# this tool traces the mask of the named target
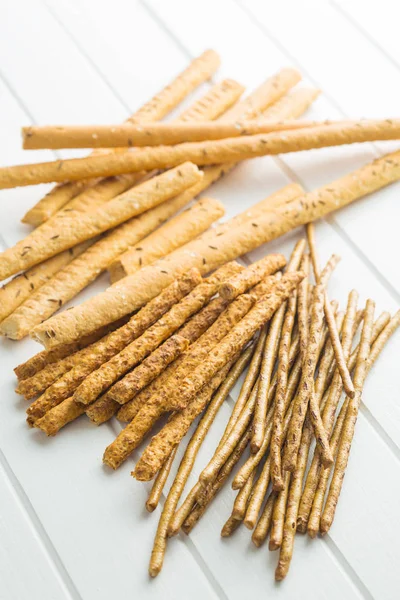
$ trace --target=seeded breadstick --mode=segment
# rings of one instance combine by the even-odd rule
[[[219,290],[219,294],[224,298],[228,300],[232,300],[245,291],[258,283],[266,276],[277,271],[285,266],[286,261],[282,255],[276,254],[273,262],[268,255],[264,258],[252,264],[246,269],[227,282],[223,283]]]
[[[265,239],[266,230],[269,230],[269,217],[261,213],[256,223],[251,220],[243,222],[240,227],[235,227],[226,231],[211,244],[201,239],[193,241],[164,258],[117,283],[103,293],[75,308],[54,317],[46,323],[35,328],[34,337],[49,346],[54,346],[71,341],[100,326],[103,321],[107,323],[121,317],[113,315],[121,313],[126,314],[134,311],[160,292],[172,279],[189,268],[196,266],[205,274],[234,258],[261,244]],[[293,184],[280,192],[282,199],[295,198],[302,188]]]
[[[231,270],[228,264],[227,268],[222,267],[207,279],[202,282],[178,303],[173,306],[165,315],[137,339],[127,346],[97,370],[92,373],[80,386],[74,394],[75,400],[86,405],[91,403],[117,380],[140,362],[180,327],[184,324],[186,320],[201,309],[216,292],[220,284]],[[130,373],[112,386],[107,393],[108,397],[122,404],[128,402],[136,392],[130,386]]]
[[[40,398],[31,404],[27,411],[28,415],[28,422],[33,422],[36,418],[40,418],[51,408],[70,396],[83,380],[96,368],[116,354],[129,343],[142,335],[145,330],[164,314],[177,302],[191,291],[201,279],[197,271],[192,269],[187,275],[180,278],[167,288],[140,311],[124,326],[111,333],[91,346],[77,353],[66,361],[71,369],[49,387]],[[43,380],[39,373],[33,384],[39,387]],[[56,371],[57,365],[54,365]]]
[[[166,482],[171,470],[173,462],[175,458],[176,454],[178,448],[176,447],[172,452],[159,471],[155,479],[150,492],[148,498],[146,502],[146,508],[148,512],[153,512],[158,505]]]
[[[324,510],[321,519],[321,533],[325,534],[329,529],[333,521],[336,508],[341,489],[350,451],[362,393],[362,388],[368,371],[367,366],[367,362],[370,351],[370,347],[373,325],[373,320],[375,305],[372,300],[367,300],[364,317],[364,321],[357,360],[355,369],[354,380],[356,394],[354,398],[350,400],[339,444],[337,457],[333,475]]]
[[[84,413],[84,409],[74,402],[72,398],[68,398],[50,410],[41,418],[35,421],[35,426],[45,432],[49,436],[55,436],[61,428]]]
[[[168,533],[168,526],[173,515],[193,466],[198,452],[218,411],[238,377],[248,361],[249,354],[246,359],[240,358],[229,374],[227,378],[213,398],[187,446],[176,476],[166,500],[159,522],[152,552],[149,571],[152,576],[157,575],[161,570],[164,558],[166,548]],[[227,371],[224,367],[222,378],[226,377]]]
[[[136,244],[129,244],[129,249],[120,255],[116,261],[109,265],[112,283],[135,272],[144,266],[150,264],[159,258],[164,256],[195,238],[204,231],[215,221],[224,214],[225,210],[221,203],[211,198],[202,198],[190,208],[171,219],[164,225],[146,237]]]
[[[283,579],[287,574],[292,556],[293,552],[294,539],[296,531],[296,524],[298,508],[300,500],[303,480],[306,468],[308,455],[312,434],[312,429],[310,424],[306,421],[303,431],[296,467],[291,478],[287,501],[286,514],[284,520],[283,533],[278,565],[275,572],[275,579],[279,581]]]
[[[263,111],[263,118],[280,120],[283,119],[293,119],[302,115],[319,95],[320,93],[319,89],[309,88],[295,88],[289,93],[285,95],[271,106]]]
[[[219,57],[213,50],[207,50],[191,62],[189,66],[181,73],[175,79],[128,119],[130,123],[160,120],[177,105],[181,100],[201,83],[209,78],[219,66]],[[41,200],[23,217],[22,221],[36,226],[45,221],[70,200],[76,196],[88,182],[69,182],[61,186],[57,186]],[[196,118],[194,113],[190,118]]]
[[[269,550],[272,551],[280,548],[282,543],[284,522],[286,510],[286,506],[291,475],[290,472],[285,472],[284,477],[284,487],[278,494],[274,504],[274,508],[272,518],[269,546]]]
[[[45,283],[57,272],[87,249],[93,243],[91,239],[70,249],[60,253],[38,265],[33,267],[24,273],[15,277],[9,282],[0,288],[0,322],[10,315],[19,306],[36,290]]]
[[[271,526],[275,500],[276,500],[277,493],[272,491],[269,495],[261,516],[254,531],[252,535],[252,540],[255,545],[259,547],[263,544],[267,537],[269,530]]]
[[[300,347],[300,352],[303,362],[305,357],[308,341],[308,290],[309,282],[308,282],[310,267],[310,260],[308,255],[304,254],[300,266],[300,270],[304,272],[306,276],[299,285],[298,292],[298,308],[297,313]]]
[[[14,339],[20,339],[29,333],[32,328],[50,316],[98,276],[120,252],[126,249],[130,244],[135,243],[181,207],[182,195],[182,194],[123,224],[93,245],[85,252],[60,271],[46,283],[0,325],[0,333]],[[205,215],[199,226],[201,230],[224,213],[224,208],[219,202],[211,199],[199,200],[199,206],[195,213]],[[146,240],[152,238],[153,257],[169,251],[167,245],[162,248],[162,244],[158,247],[158,251],[154,248],[157,240],[150,236],[142,241],[143,246],[147,244]],[[174,250],[174,242],[169,247]],[[138,260],[146,261],[146,257]]]
[[[57,227],[43,229],[43,235],[31,236],[31,241],[24,241],[20,244],[8,249],[0,255],[0,278],[3,279],[19,271],[30,267],[64,250],[93,237],[126,221],[131,218],[148,210],[175,196],[201,179],[202,173],[193,164],[185,163],[175,169],[154,177],[122,195],[118,196],[97,210],[81,216],[78,221],[75,217],[64,218]]]

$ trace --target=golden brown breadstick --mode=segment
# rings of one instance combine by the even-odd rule
[[[62,401],[61,403],[50,410],[41,418],[35,421],[34,426],[45,432],[49,436],[55,436],[61,428],[84,413],[84,409],[74,402],[72,397]]]
[[[17,276],[0,288],[0,323],[7,317],[41,286],[47,282],[57,272],[87,249],[94,241],[88,240],[45,261],[33,267],[24,273]]]
[[[240,489],[236,497],[233,505],[231,517],[238,521],[243,521],[245,516],[248,503],[253,491],[253,485],[256,473],[256,469],[251,475],[244,486]]]
[[[206,240],[196,240],[173,252],[166,258],[144,268],[114,285],[103,293],[75,308],[54,317],[47,322],[35,328],[33,335],[48,347],[75,340],[96,328],[120,317],[119,313],[126,314],[140,307],[156,295],[179,274],[196,265],[204,274],[256,247],[265,241],[265,236],[269,234],[270,215],[261,215],[257,218],[256,228],[251,220],[243,222],[240,227],[229,229],[211,243]],[[302,191],[298,185],[291,185],[278,192],[282,199],[294,198]]]
[[[283,530],[286,508],[289,487],[291,476],[290,472],[286,471],[284,475],[284,485],[282,490],[278,494],[274,504],[271,527],[269,546],[269,550],[272,551],[281,547],[283,535]]]
[[[361,399],[363,385],[368,371],[367,366],[368,357],[370,352],[370,346],[372,334],[375,303],[371,300],[367,300],[364,316],[364,321],[357,360],[355,369],[354,380],[356,395],[351,399],[347,410],[340,441],[332,479],[325,506],[321,519],[321,533],[325,534],[329,530],[334,518],[336,507],[338,501],[349,456]]]
[[[371,121],[348,125],[336,124],[323,125],[304,129],[273,133],[211,141],[182,143],[172,147],[168,146],[138,149],[134,152],[126,151],[103,156],[99,155],[83,158],[69,159],[31,165],[20,165],[0,168],[0,189],[44,183],[83,179],[89,176],[106,177],[128,173],[170,168],[189,161],[198,166],[210,165],[226,162],[236,162],[256,157],[308,150],[318,148],[382,140],[395,140],[400,138],[400,120]]]
[[[229,537],[238,529],[241,524],[240,520],[236,519],[231,515],[230,515],[221,530],[221,537]]]
[[[225,210],[221,203],[211,198],[202,198],[190,208],[171,219],[164,225],[143,239],[137,245],[131,244],[128,250],[118,256],[117,260],[110,264],[108,268],[113,283],[164,256],[195,238],[206,230],[215,221],[224,214]]]
[[[153,121],[163,118],[171,110],[189,93],[201,83],[209,78],[219,66],[219,57],[213,50],[207,50],[191,62],[189,66],[182,72],[168,85],[151,99],[127,120],[131,123]],[[23,217],[22,221],[36,226],[50,218],[53,214],[78,194],[90,183],[96,183],[92,180],[87,182],[67,182],[61,186],[57,186],[41,200]],[[200,107],[196,106],[196,110],[191,112],[190,118],[194,120]],[[230,81],[220,83],[221,87],[230,85]],[[239,85],[238,96],[243,90]],[[116,190],[115,195],[125,190]],[[210,113],[207,118],[214,118]],[[213,104],[215,97],[211,103]]]
[[[272,523],[272,517],[274,509],[274,504],[276,499],[277,493],[272,491],[269,496],[266,503],[261,516],[253,533],[251,538],[254,544],[259,548],[265,541]]]
[[[34,326],[39,324],[51,315],[97,277],[110,263],[117,256],[131,244],[135,243],[150,231],[155,229],[160,223],[176,212],[181,206],[182,193],[180,195],[121,225],[99,241],[61,270],[35,293],[0,325],[0,333],[13,339],[20,339],[29,333]],[[140,269],[140,263],[152,262],[152,258],[158,258],[179,245],[179,235],[174,235],[175,242],[159,239],[162,228],[142,241],[134,249],[137,256],[135,263],[139,261],[139,265],[135,270]],[[181,242],[187,241],[223,214],[224,208],[218,201],[210,199],[199,200],[199,206],[194,212],[198,222],[194,227],[182,234]],[[173,230],[167,224],[169,235],[173,235]],[[145,252],[138,252],[137,248],[143,248]],[[182,232],[185,224],[180,222]],[[203,220],[198,218],[199,212]]]
[[[246,363],[239,359],[220,388],[209,405],[195,432],[188,444],[178,470],[177,474],[167,497],[159,522],[152,552],[149,571],[153,577],[161,571],[166,548],[168,533],[168,527],[193,466],[198,452],[218,411]]]
[[[153,512],[158,505],[166,482],[171,470],[173,462],[175,458],[176,454],[178,448],[176,447],[172,452],[159,471],[155,479],[145,505],[148,512]]]
[[[189,163],[185,163],[175,169],[157,176],[115,198],[102,207],[92,213],[82,215],[78,221],[73,217],[60,219],[57,228],[44,227],[41,235],[31,236],[19,244],[7,250],[0,255],[0,279],[5,278],[22,269],[28,268],[60,252],[116,226],[131,218],[148,210],[175,196],[201,179],[202,174],[197,167]]]
[[[271,255],[268,255],[262,259],[252,264],[246,269],[239,273],[228,281],[222,284],[219,290],[220,296],[228,300],[232,300],[240,294],[244,292],[258,283],[265,277],[277,271],[285,266],[286,261],[283,255],[277,254],[271,260]]]
[[[300,348],[300,352],[303,362],[305,357],[308,341],[308,292],[309,280],[308,282],[310,268],[309,264],[310,260],[308,255],[304,254],[300,266],[300,270],[304,272],[306,276],[299,285],[298,292],[298,309],[297,313]]]
[[[263,112],[262,117],[268,119],[274,120],[294,119],[302,115],[320,94],[320,90],[313,88],[295,88],[289,93],[283,96]]]

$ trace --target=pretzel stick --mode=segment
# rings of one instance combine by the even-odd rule
[[[148,512],[153,512],[158,505],[164,488],[172,467],[172,465],[176,455],[178,447],[176,447],[171,453],[168,458],[164,463],[157,475],[152,486],[150,493],[146,502],[146,508]]]
[[[201,179],[202,174],[197,167],[189,163],[185,163],[176,169],[166,172],[151,179],[115,198],[95,211],[80,216],[78,222],[74,216],[60,219],[56,227],[43,227],[36,237],[30,235],[29,244],[25,240],[15,246],[8,249],[0,255],[1,260],[0,279],[5,278],[19,271],[30,267],[44,260],[114,227],[141,213],[146,211],[177,195]]]
[[[141,239],[142,246],[135,247],[147,249],[142,253],[136,252],[139,265],[151,262],[193,238],[224,213],[224,207],[217,201],[210,199],[200,200],[191,211],[186,213],[164,226],[174,241],[164,237],[164,228],[162,227],[146,238],[142,238],[181,207],[182,193],[180,195],[125,223],[100,240],[59,272],[36,292],[1,324],[0,333],[14,339],[21,339],[34,327],[50,316],[91,282],[109,265],[111,261],[130,245]],[[174,230],[179,227],[181,238]],[[193,225],[193,217],[198,221]]]
[[[328,298],[326,293],[324,308],[325,315],[329,329],[333,348],[335,353],[335,356],[339,371],[344,383],[344,387],[346,394],[353,398],[354,395],[354,387],[346,365],[345,357],[341,346],[338,332],[334,322],[333,314],[330,307]],[[318,263],[318,258],[316,249],[315,234],[315,228],[313,223],[309,223],[306,228],[308,242],[310,249],[312,260],[314,273],[316,281],[319,282],[320,278],[320,271]]]
[[[278,493],[271,491],[264,508],[262,514],[252,535],[252,540],[254,544],[259,548],[265,541],[271,526],[275,500]]]
[[[398,311],[390,320],[378,334],[381,325],[386,321],[386,313],[383,313],[377,320],[373,328],[372,336],[371,340],[374,340],[367,362],[367,373],[368,373],[380,354],[389,339],[400,325],[400,311]],[[330,468],[321,471],[317,487],[314,498],[307,531],[311,537],[315,537],[320,527],[320,522],[324,497],[330,476]],[[350,400],[347,396],[336,421],[331,440],[332,448],[336,456],[340,440],[344,422],[347,416],[347,408]],[[358,348],[356,348],[349,362],[350,371],[357,362],[358,352]]]
[[[373,320],[375,305],[373,301],[367,300],[364,317],[364,322],[361,337],[360,346],[355,369],[354,379],[356,395],[350,400],[343,427],[341,438],[339,443],[338,452],[333,475],[324,510],[321,519],[321,533],[325,534],[329,529],[333,521],[336,507],[340,493],[349,455],[362,394],[362,389],[367,373],[367,362],[370,351],[370,346],[373,324]]]
[[[320,465],[320,454],[318,448],[314,454],[312,463],[308,472],[304,489],[301,499],[298,518],[297,527],[299,531],[305,532],[313,498],[317,482],[317,475]],[[356,290],[352,290],[349,295],[342,331],[343,357],[347,361],[350,353],[353,337],[355,333],[354,328],[354,324],[356,317],[358,294]],[[339,401],[342,389],[340,384],[342,380],[338,369],[336,369],[322,417],[324,428],[329,436],[331,432],[335,413]]]
[[[270,537],[269,546],[269,550],[272,551],[281,547],[283,535],[283,530],[286,508],[289,486],[291,476],[290,472],[285,472],[284,477],[284,485],[282,490],[278,492],[278,494],[274,504],[274,508],[272,518]]]
[[[152,552],[149,570],[152,576],[156,575],[161,571],[166,549],[169,523],[174,514],[175,510],[193,466],[199,450],[220,408],[224,402],[230,390],[238,378],[249,359],[248,353],[246,358],[243,356],[238,360],[217,392],[214,396],[188,444],[181,462],[177,473],[166,500],[159,522]]]
[[[191,62],[189,66],[182,72],[168,85],[128,119],[129,123],[152,121],[161,119],[176,106],[181,102],[181,100],[201,83],[206,80],[215,72],[219,65],[219,56],[212,50],[207,50]],[[57,211],[89,184],[95,181],[91,180],[87,182],[68,182],[61,186],[57,186],[22,217],[22,221],[36,226],[48,219]],[[125,190],[116,191],[116,195]]]
[[[287,574],[292,556],[293,552],[294,539],[296,531],[296,524],[298,508],[300,500],[303,480],[306,468],[308,455],[312,434],[312,426],[306,421],[303,431],[296,467],[291,478],[287,501],[286,514],[284,520],[282,540],[278,563],[275,573],[275,579],[278,581],[282,580]]]

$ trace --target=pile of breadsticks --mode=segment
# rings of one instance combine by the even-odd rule
[[[282,580],[290,566],[295,530],[325,533],[331,525],[345,469],[366,374],[400,320],[385,313],[374,322],[373,301],[358,311],[356,291],[351,292],[345,312],[327,298],[326,284],[339,259],[335,255],[320,272],[311,222],[400,178],[400,151],[387,155],[308,194],[296,183],[287,186],[227,221],[217,223],[225,209],[217,199],[196,197],[245,158],[376,140],[400,139],[400,120],[329,122],[297,121],[319,94],[317,90],[296,87],[301,77],[293,68],[283,69],[242,100],[243,86],[231,79],[217,83],[173,122],[158,123],[201,83],[212,77],[220,62],[215,52],[207,51],[122,125],[24,128],[24,148],[95,148],[87,158],[0,168],[0,188],[48,182],[59,183],[26,214],[22,221],[36,227],[23,240],[0,254],[0,280],[16,275],[0,289],[0,334],[18,340],[29,334],[46,348],[15,369],[18,380],[17,392],[34,401],[27,407],[28,423],[52,436],[83,414],[98,426],[114,417],[128,424],[105,452],[103,462],[116,470],[156,426],[163,426],[144,449],[133,473],[138,480],[156,479],[146,506],[152,511],[158,504],[179,445],[199,416],[199,423],[187,445],[162,511],[150,565],[151,576],[161,570],[168,537],[182,530],[189,533],[245,453],[249,455],[232,480],[239,493],[221,535],[228,536],[242,523],[254,530],[252,541],[259,546],[270,532],[270,549],[281,549],[276,577]],[[215,454],[179,508],[178,504],[207,431],[236,381],[247,367],[244,383]],[[288,231],[308,223],[309,255],[302,240],[295,248],[288,264],[282,254],[271,254],[245,268],[236,259]],[[62,313],[60,309],[107,269],[113,284],[105,291]],[[309,452],[314,452],[307,476],[306,469]],[[308,279],[312,263],[315,285]]]

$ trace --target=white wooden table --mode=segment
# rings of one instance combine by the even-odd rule
[[[395,337],[368,379],[347,474],[334,525],[324,540],[298,536],[290,574],[285,582],[277,586],[272,579],[277,555],[252,547],[248,531],[242,528],[231,539],[221,540],[219,531],[230,510],[234,493],[227,486],[189,538],[181,537],[169,545],[163,572],[154,582],[147,577],[147,566],[158,514],[148,515],[143,507],[148,488],[129,477],[132,461],[113,474],[101,467],[102,451],[120,429],[116,421],[97,429],[81,419],[51,440],[25,426],[25,402],[15,395],[12,368],[39,349],[33,341],[0,343],[0,600],[108,600],[112,598],[230,598],[261,597],[286,599],[357,598],[396,599],[400,597],[400,433],[399,368],[400,334]],[[221,53],[223,64],[218,77],[230,76],[252,88],[281,67],[292,64],[301,70],[307,83],[320,87],[324,92],[309,112],[310,119],[400,116],[400,41],[398,33],[399,10],[394,1],[340,0],[330,3],[324,1],[204,0],[194,2],[187,0],[0,0],[0,164],[53,159],[55,152],[22,153],[20,146],[19,126],[32,123],[120,122],[182,69],[191,58],[209,46]],[[350,288],[357,287],[363,302],[369,294],[377,300],[377,310],[396,310],[400,297],[400,183],[362,200],[318,224],[317,232],[322,258],[338,251],[343,259],[330,285],[330,293],[343,303]],[[213,187],[210,194],[225,201],[228,217],[293,180],[311,189],[348,172],[396,146],[381,143],[324,150],[249,161]],[[49,186],[2,191],[0,201],[0,246],[4,248],[18,240],[27,230],[18,220]],[[228,409],[224,407],[197,462],[203,466],[216,442]],[[288,253],[300,233],[296,233],[267,246]],[[105,277],[79,296],[76,303],[106,286]],[[265,255],[265,247],[252,254],[251,259]]]

